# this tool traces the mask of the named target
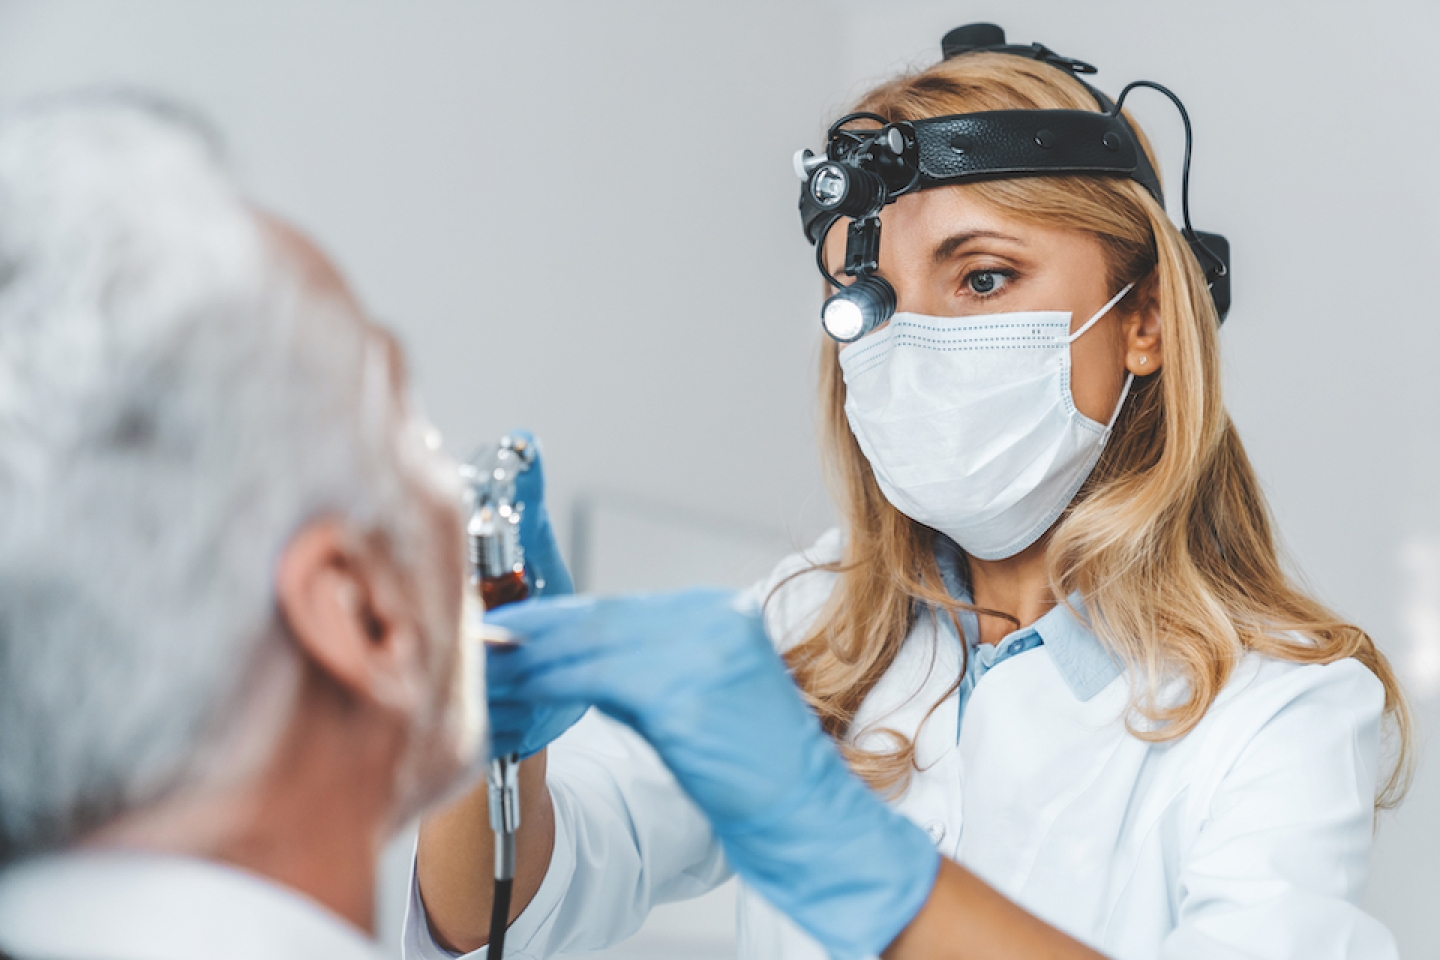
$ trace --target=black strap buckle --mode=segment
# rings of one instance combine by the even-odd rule
[[[1098,73],[1098,68],[1087,62],[1061,55],[1038,43],[1031,43],[1030,48],[1034,51],[1032,58],[1077,75],[1083,74],[1087,75]]]
[[[1061,55],[1038,42],[1027,45],[1008,44],[1003,29],[994,23],[974,23],[953,29],[942,39],[942,52],[945,59],[973,52],[996,52],[1020,56],[1043,62],[1076,75],[1098,73],[1097,68],[1087,62]]]

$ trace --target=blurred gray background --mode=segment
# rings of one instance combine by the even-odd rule
[[[369,306],[403,336],[432,416],[456,453],[522,424],[543,437],[556,516],[579,544],[587,585],[597,590],[744,582],[823,530],[832,515],[817,466],[813,425],[819,289],[794,210],[793,150],[818,145],[824,124],[872,80],[935,57],[945,29],[982,18],[1102,67],[1097,82],[1111,92],[1142,76],[1169,85],[1187,101],[1197,132],[1192,203],[1198,227],[1228,233],[1235,250],[1235,306],[1224,334],[1229,404],[1264,481],[1295,564],[1322,597],[1373,633],[1407,679],[1421,719],[1424,760],[1410,801],[1380,826],[1368,906],[1395,930],[1407,957],[1440,957],[1440,746],[1440,405],[1437,223],[1440,219],[1440,85],[1432,52],[1440,21],[1435,0],[1162,3],[1151,0],[955,2],[830,0],[565,2],[278,2],[0,0],[0,102],[88,84],[155,89],[197,106],[224,131],[240,174],[258,197],[312,233],[340,262]],[[723,891],[701,902],[667,908],[612,958],[723,957],[733,953],[731,898]],[[1176,202],[1181,126],[1160,98],[1139,93],[1131,103],[1161,151]],[[385,939],[394,942],[408,848],[394,846],[381,892]]]

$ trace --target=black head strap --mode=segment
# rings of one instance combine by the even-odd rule
[[[818,242],[828,226],[841,216],[855,217],[909,192],[950,184],[1028,176],[1079,174],[1125,177],[1144,182],[1145,175],[1154,176],[1138,142],[1121,115],[1082,110],[1027,110],[1022,109],[959,114],[886,124],[882,117],[860,113],[842,118],[832,130],[825,159],[843,165],[859,165],[875,174],[869,192],[856,192],[847,206],[812,190],[802,190],[800,205],[805,233],[812,242]],[[1149,188],[1162,205],[1158,182]]]
[[[924,120],[912,124],[918,145],[919,189],[937,186],[957,180],[1074,173],[1103,173],[1134,177],[1143,153],[1120,119],[1104,113],[1073,110],[1013,110],[962,114]]]
[[[883,206],[912,191],[976,180],[1072,174],[1126,177],[1140,183],[1163,208],[1165,203],[1158,176],[1135,130],[1120,110],[1128,93],[1141,86],[1160,92],[1173,102],[1185,124],[1186,144],[1181,193],[1185,237],[1199,261],[1222,321],[1230,308],[1229,245],[1222,236],[1194,231],[1189,218],[1188,187],[1192,138],[1188,114],[1175,94],[1150,80],[1130,83],[1115,102],[1080,77],[1097,72],[1093,65],[1058,54],[1038,42],[1027,46],[1008,44],[1000,26],[981,23],[957,28],[946,35],[941,44],[946,59],[984,51],[1020,56],[1050,65],[1078,79],[1090,93],[1101,110],[1002,110],[897,121],[871,113],[848,114],[830,127],[823,156],[805,150],[796,155],[796,171],[803,182],[799,208],[806,236],[815,247],[818,271],[835,287],[849,290],[824,268],[823,243],[831,227],[845,218],[851,221],[846,249],[845,274],[878,282],[879,214]]]
[[[991,52],[1019,56],[1045,63],[1072,76],[1086,88],[1103,113],[1117,116],[1123,128],[1125,138],[1133,144],[1137,162],[1127,176],[1142,184],[1164,208],[1165,202],[1159,178],[1144,150],[1139,147],[1139,137],[1126,118],[1117,110],[1114,102],[1104,93],[1083,79],[1081,75],[1090,75],[1098,72],[1096,67],[1086,62],[1061,55],[1038,43],[1023,45],[1007,44],[1003,27],[990,23],[974,23],[950,30],[941,41],[943,58],[947,60],[966,53]]]

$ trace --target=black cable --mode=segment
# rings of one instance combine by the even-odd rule
[[[1181,117],[1185,133],[1185,147],[1182,171],[1182,215],[1184,226],[1184,236],[1189,243],[1203,251],[1215,265],[1217,270],[1216,277],[1224,276],[1229,272],[1223,260],[1199,239],[1191,223],[1189,204],[1189,185],[1193,137],[1191,123],[1187,111],[1179,97],[1163,85],[1147,80],[1139,80],[1128,84],[1116,99],[1113,115],[1118,117],[1129,92],[1138,87],[1150,88],[1159,92],[1168,98],[1177,109]]]
[[[509,915],[512,896],[513,880],[495,880],[490,929],[486,956],[492,960],[500,960],[503,956],[505,938],[509,923]]]
[[[864,119],[874,120],[883,127],[891,123],[888,119],[880,115],[869,112],[859,112],[846,115],[840,118],[831,125],[827,132],[827,142],[833,139],[843,126],[855,120]],[[853,136],[853,132],[845,131]]]
[[[901,196],[908,194],[917,188],[922,176],[922,173],[917,163],[913,171],[911,178],[904,187],[892,195],[897,199]]]
[[[825,252],[825,245],[828,234],[840,217],[835,215],[823,227],[815,244],[815,262],[818,271],[826,281],[836,289],[844,289],[845,285],[838,281],[826,268],[824,256]]]

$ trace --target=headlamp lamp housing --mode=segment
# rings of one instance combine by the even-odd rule
[[[895,314],[896,294],[892,286],[883,278],[877,275],[864,275],[828,299],[822,309],[822,327],[836,342],[849,343],[862,338]]]
[[[833,161],[826,161],[815,168],[808,178],[807,200],[823,215],[856,219],[878,212],[888,200],[889,194],[883,179],[863,166],[853,166]]]
[[[825,154],[817,157],[807,150],[796,155],[796,171],[804,181],[799,204],[804,235],[816,248],[817,265],[829,284],[843,286],[824,269],[823,248],[828,231],[842,218],[852,220],[844,272],[863,281],[878,269],[879,211],[905,194],[939,186],[983,180],[1034,176],[1081,175],[1124,177],[1140,183],[1163,208],[1164,195],[1155,170],[1120,107],[1129,91],[1140,85],[1157,89],[1173,101],[1184,119],[1187,137],[1182,192],[1185,234],[1204,271],[1222,323],[1229,309],[1229,244],[1221,235],[1196,232],[1189,223],[1188,188],[1191,135],[1188,116],[1178,98],[1160,85],[1141,80],[1128,86],[1117,103],[1081,79],[1100,110],[1010,110],[969,113],[898,122],[872,113],[850,114],[830,127]],[[946,58],[980,51],[1012,54],[1042,61],[1075,76],[1097,72],[1092,65],[1059,55],[1040,44],[1026,46],[1006,45],[1003,30],[992,24],[974,24],[951,31],[941,44]],[[867,306],[865,332],[890,318],[894,310],[892,290],[887,314],[872,321]],[[856,294],[859,299],[883,308],[886,301]]]

